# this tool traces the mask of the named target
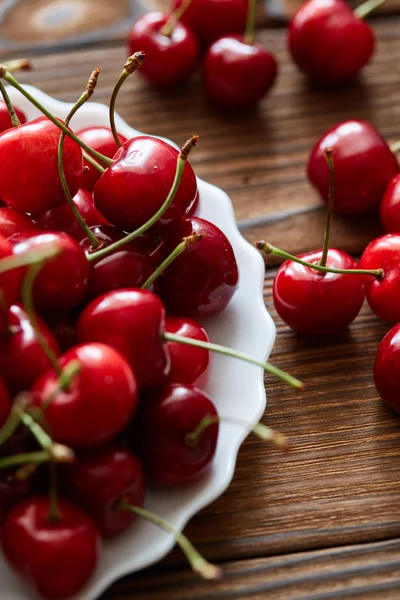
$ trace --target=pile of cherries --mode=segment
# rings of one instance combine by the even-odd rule
[[[4,556],[12,568],[44,598],[66,598],[81,590],[98,564],[101,538],[110,539],[127,531],[138,515],[171,532],[173,527],[144,508],[146,480],[162,486],[185,486],[200,479],[213,461],[218,439],[220,417],[211,398],[202,391],[210,375],[210,350],[246,359],[233,350],[210,343],[207,333],[197,319],[217,317],[228,305],[238,286],[238,270],[232,246],[222,231],[212,223],[194,215],[199,197],[196,178],[187,156],[198,140],[195,135],[179,151],[164,141],[145,135],[126,140],[115,130],[113,110],[110,105],[110,127],[90,127],[74,133],[69,126],[72,116],[92,95],[100,70],[93,71],[86,89],[63,122],[51,114],[16,80],[11,71],[20,65],[0,66],[0,76],[19,91],[44,114],[27,123],[24,113],[14,109],[2,82],[0,88],[5,101],[0,107],[0,199],[0,433],[0,536]],[[205,561],[180,532],[174,532],[194,569],[206,577],[216,577],[219,570]],[[112,95],[112,107],[124,79],[144,62],[143,52],[129,57]],[[278,368],[247,358],[297,388],[302,384]],[[284,447],[284,437],[258,424],[258,434]]]

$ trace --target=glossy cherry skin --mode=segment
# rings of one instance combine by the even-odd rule
[[[174,147],[164,141],[146,136],[140,136],[127,141],[115,155],[114,162],[99,179],[94,188],[94,198],[96,206],[109,222],[124,231],[133,231],[149,220],[160,208],[168,196],[175,176],[178,152]],[[180,219],[190,207],[194,200],[197,192],[197,184],[195,175],[188,161],[185,166],[181,182],[176,195],[171,205],[158,222],[154,230],[159,229]]]
[[[169,382],[187,384],[191,384],[199,388],[203,388],[207,383],[209,379],[211,371],[211,353],[205,349],[193,347],[178,343],[172,342],[167,342],[167,346],[171,364],[170,370],[167,378]],[[177,334],[188,338],[205,342],[210,341],[206,331],[198,322],[190,318],[176,317],[167,317],[165,323],[165,332]]]
[[[269,52],[260,43],[249,44],[245,43],[241,35],[230,35],[218,39],[210,46],[205,56],[203,64],[203,81],[206,92],[213,102],[222,108],[230,110],[248,109],[254,107],[267,93],[272,86],[276,78],[278,70],[277,62],[273,54]]]
[[[97,126],[84,128],[76,132],[77,136],[89,146],[98,152],[112,159],[118,149],[111,130],[109,127]],[[92,191],[96,182],[102,174],[98,170],[85,160],[84,161],[84,165],[88,167],[88,171],[84,172],[82,178],[82,187],[87,190]],[[122,144],[128,140],[119,133],[119,138]],[[90,223],[94,225],[99,223]]]
[[[9,308],[8,317],[10,331],[0,335],[0,373],[11,392],[15,394],[23,390],[29,390],[39,375],[40,375],[50,367],[50,363],[39,342],[34,328],[27,314],[20,304],[14,304]],[[60,350],[56,341],[45,323],[38,316],[38,324],[41,335],[56,356],[60,355]]]
[[[123,500],[140,507],[144,505],[145,493],[145,474],[140,461],[131,451],[116,445],[98,449],[80,456],[76,462],[67,469],[66,476],[66,488],[71,498],[89,514],[90,514],[103,538],[110,539],[123,533],[136,519],[136,514],[121,510],[118,505]]]
[[[7,313],[9,306],[18,298],[20,291],[22,280],[22,273],[20,269],[12,269],[1,274],[0,275],[0,332],[8,330]],[[13,255],[13,246],[0,234],[0,259],[9,257]]]
[[[367,121],[351,120],[339,123],[324,133],[313,148],[309,158],[307,170],[308,178],[324,200],[328,203],[329,189],[329,171],[325,156],[325,151],[328,147],[333,149],[334,170],[334,212],[345,215],[358,215],[372,213],[378,210],[380,202],[389,182],[399,171],[399,165],[395,156],[376,128]]]
[[[400,378],[400,323],[392,328],[384,337],[379,346],[375,360],[374,367],[374,380],[376,388],[383,401],[389,405],[400,414],[400,394],[399,390]]]
[[[146,57],[139,71],[151,84],[160,87],[173,87],[185,80],[194,70],[199,59],[200,53],[199,43],[193,33],[184,24],[177,22],[170,36],[163,35],[162,28],[168,20],[168,15],[161,12],[152,12],[143,15],[136,20],[129,33],[128,42],[130,55],[139,50],[144,52]]]
[[[36,230],[38,227],[34,220],[29,216],[25,214],[8,207],[0,207],[0,234],[6,238],[8,238],[17,233],[28,230]]]
[[[42,597],[55,600],[69,597],[81,590],[92,574],[99,560],[100,548],[100,537],[91,519],[79,508],[63,499],[58,499],[57,503],[61,516],[59,521],[49,521],[50,502],[48,496],[35,496],[23,501],[9,512],[3,523],[1,540],[5,558],[14,571],[24,579]]]
[[[400,233],[400,174],[398,174],[390,181],[382,199],[380,207],[380,217],[384,230],[388,233]],[[1,208],[0,213],[1,215]]]
[[[372,30],[366,22],[355,15],[349,5],[342,0],[307,0],[299,9],[290,22],[288,33],[289,50],[297,66],[308,75],[311,80],[317,84],[330,86],[348,83],[357,77],[362,68],[366,66],[374,52],[375,38]]]
[[[66,352],[58,361],[62,368],[75,359],[80,363],[80,371],[73,379],[68,389],[56,393],[54,399],[45,411],[46,421],[56,440],[74,448],[88,448],[102,444],[113,439],[127,426],[134,414],[137,403],[137,384],[132,370],[123,356],[114,349],[103,344],[93,343],[78,345]],[[57,389],[58,377],[53,368],[41,375],[32,388],[33,402],[40,407]]]
[[[146,251],[138,241],[134,240],[106,257],[91,262],[91,267],[87,297],[91,299],[112,290],[128,287],[141,287],[153,272],[155,267]],[[102,248],[106,247],[126,236],[123,232],[111,226],[92,227],[91,228],[96,237],[102,245]],[[84,250],[87,256],[92,252],[92,246],[87,237],[81,242],[81,246]]]
[[[0,173],[0,197],[8,206],[22,212],[33,213],[49,209],[66,201],[59,177],[57,158],[57,151],[60,134],[58,127],[45,117],[40,117],[20,127],[10,129],[0,135],[0,162],[2,166]],[[72,195],[74,196],[80,187],[83,168],[82,153],[80,147],[66,136],[63,156],[65,175]]]
[[[194,33],[204,46],[209,44],[218,38],[224,35],[234,33],[241,33],[245,30],[247,19],[248,4],[247,0],[192,0],[192,2],[180,20],[183,23]],[[183,0],[175,0],[175,6],[179,6]]]
[[[199,242],[188,245],[184,252],[167,268],[159,282],[161,296],[169,313],[176,315],[195,317],[213,317],[221,313],[229,303],[238,286],[238,271],[235,257],[231,244],[222,231],[212,223],[196,217],[190,217],[183,220],[168,232],[166,239],[167,250],[172,251],[185,237],[196,234],[205,235]]]
[[[2,99],[0,102],[0,133],[9,129],[12,127],[11,117],[10,116],[5,102]],[[13,106],[16,114],[21,124],[26,123],[27,119],[25,113],[14,105]]]
[[[385,274],[382,280],[371,277],[365,279],[366,295],[369,304],[373,312],[380,318],[385,321],[393,323],[400,321],[400,306],[398,300],[400,296],[400,265],[399,261],[400,251],[400,234],[386,234],[372,241],[363,252],[360,262],[360,266],[364,269],[374,269],[379,268],[383,269]]]
[[[84,309],[79,318],[77,328],[79,342],[102,342],[115,348],[128,360],[134,371],[140,386],[146,387],[158,385],[164,381],[169,371],[170,364],[166,346],[162,338],[165,324],[165,309],[160,299],[150,291],[131,288],[127,288],[106,293],[95,299]]]
[[[9,415],[11,407],[11,401],[9,393],[4,382],[2,378],[0,378],[0,427],[5,423]]]
[[[186,442],[185,435],[193,432],[202,420],[208,416],[217,417],[217,411],[211,399],[203,392],[189,385],[175,384],[169,384],[163,387],[152,390],[143,400],[138,416],[136,438],[133,442],[138,444],[139,454],[144,462],[146,472],[151,479],[157,483],[169,486],[182,486],[199,479],[205,472],[209,466],[215,454],[219,428],[218,423],[210,424],[200,435],[196,444],[192,445]]]
[[[46,230],[62,231],[68,234],[75,239],[80,241],[86,237],[86,234],[80,226],[67,202],[64,204],[43,212],[35,214],[34,218],[40,228]],[[88,226],[93,226],[106,225],[107,221],[95,207],[93,197],[91,193],[84,189],[80,189],[74,197],[73,201],[79,212]],[[0,210],[0,219],[1,217],[1,208]]]
[[[20,254],[50,244],[60,247],[60,253],[45,264],[35,279],[33,286],[33,296],[35,308],[41,312],[67,312],[76,306],[81,302],[87,291],[90,267],[85,255],[76,240],[66,233],[54,231],[25,231],[15,235],[10,238],[15,254]]]
[[[274,279],[273,296],[275,307],[279,315],[286,324],[298,333],[315,336],[334,334],[346,328],[355,318],[361,308],[365,295],[363,277],[359,275],[322,273],[289,260],[281,265]],[[348,254],[336,249],[328,249],[327,266],[342,269],[352,269],[359,268],[357,264]],[[299,258],[318,265],[323,251],[319,250],[299,255]]]

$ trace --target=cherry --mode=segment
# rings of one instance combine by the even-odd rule
[[[114,139],[113,134],[110,128],[102,126],[93,126],[84,128],[76,132],[77,136],[89,146],[98,152],[112,159],[118,149],[118,147]],[[94,167],[88,161],[84,160],[84,165],[88,167],[87,171],[83,173],[82,180],[82,187],[87,190],[92,191],[96,182],[102,174]],[[119,134],[119,138],[122,144],[126,142],[127,138]],[[89,223],[89,225],[98,225],[103,223]]]
[[[208,45],[216,39],[226,34],[235,33],[240,33],[245,30],[247,16],[248,4],[248,0],[192,0],[191,4],[181,18],[181,22],[185,24],[190,30],[194,32],[204,45]],[[175,6],[179,6],[186,0],[175,0]]]
[[[145,53],[146,58],[139,72],[152,84],[161,87],[173,87],[185,80],[194,70],[198,61],[200,53],[199,45],[195,36],[186,26],[179,22],[169,28],[169,16],[161,12],[150,12],[138,18],[132,26],[128,39],[130,54],[139,49]]]
[[[114,445],[87,453],[79,458],[66,472],[66,488],[75,502],[90,514],[103,538],[110,538],[120,535],[136,520],[136,514],[120,510],[119,505],[122,500],[137,506],[143,506],[145,495],[145,480],[143,468],[137,457],[131,452],[125,448]]]
[[[10,237],[16,233],[23,231],[37,229],[37,225],[31,217],[23,213],[21,213],[11,208],[5,206],[0,208],[0,234],[6,238]]]
[[[1,100],[0,103],[0,132],[6,131],[12,127],[11,118],[7,106],[5,102]],[[26,123],[27,119],[24,112],[18,108],[14,106],[14,110],[21,124]]]
[[[396,175],[389,183],[381,202],[380,209],[380,219],[385,231],[388,233],[400,233],[400,175]],[[1,215],[1,208],[0,213]]]
[[[77,337],[76,326],[78,315],[74,313],[69,313],[46,315],[46,323],[59,346],[62,352],[65,352],[75,345],[77,344]]]
[[[0,135],[0,160],[2,167],[0,174],[0,196],[7,205],[22,212],[33,213],[49,209],[64,202],[65,198],[60,180],[57,161],[57,153],[60,131],[47,117],[40,117],[19,127],[10,129]],[[82,151],[75,142],[66,138],[63,157],[65,174],[72,196],[77,192],[81,181],[83,165],[82,158]]]
[[[374,379],[376,388],[382,399],[385,402],[398,412],[400,412],[399,379],[400,365],[400,323],[392,328],[384,337],[379,346],[375,360],[374,367]]]
[[[200,195],[198,190],[195,199],[193,203],[187,211],[186,214],[186,216],[195,216],[198,209],[200,200]]]
[[[178,223],[166,234],[165,239],[167,253],[171,252],[183,239],[192,235],[201,234],[205,237],[198,243],[188,245],[183,253],[167,268],[159,282],[160,288],[160,294],[166,306],[168,312],[175,315],[198,317],[214,317],[223,311],[229,303],[238,286],[238,270],[233,250],[229,241],[221,230],[213,224],[197,217],[184,218]]]
[[[137,237],[136,240],[145,250],[150,258],[153,264],[153,265],[159,266],[166,257],[165,245],[163,237],[159,236],[155,236],[147,233]]]
[[[140,386],[154,386],[163,382],[169,371],[169,357],[162,336],[164,330],[165,310],[160,299],[150,291],[131,288],[127,288],[106,293],[92,301],[83,311],[79,318],[77,328],[79,342],[86,342],[95,341],[110,345],[118,350],[128,360],[134,371]]]
[[[23,390],[29,390],[38,376],[50,367],[50,362],[38,340],[36,332],[25,310],[19,304],[15,304],[10,307],[8,314],[9,331],[0,335],[0,373],[11,392],[15,394]],[[60,353],[58,345],[47,326],[41,319],[37,317],[37,324],[41,335],[56,356]]]
[[[313,82],[327,86],[344,84],[356,78],[360,71],[369,61],[374,51],[375,39],[372,29],[342,0],[307,0],[299,9],[291,20],[288,32],[288,39],[289,49],[294,60],[298,67],[307,74]]]
[[[169,144],[161,140],[147,136],[140,136],[130,139],[119,149],[114,158],[114,162],[99,179],[94,188],[94,195],[95,205],[107,220],[124,231],[133,231],[148,221],[162,206],[169,194],[175,175],[178,155],[178,151]],[[156,226],[158,230],[182,217],[194,201],[197,191],[196,177],[188,161],[184,167],[182,179],[172,204],[159,220]]]
[[[95,252],[92,252],[92,245],[87,237],[80,243],[89,259],[92,259],[88,293],[88,298],[94,298],[114,289],[129,287],[141,287],[154,270],[154,266],[149,256],[140,243],[134,240],[126,244],[106,257],[95,260]],[[111,226],[91,227],[102,249],[123,238],[125,234]]]
[[[11,407],[11,401],[9,393],[2,378],[0,378],[0,427],[5,423],[9,415]]]
[[[47,211],[43,211],[34,215],[34,218],[40,228],[44,230],[49,230],[62,231],[68,234],[79,242],[87,236],[77,221],[69,205],[65,202],[63,205],[57,206]],[[84,189],[80,189],[74,197],[73,201],[79,212],[88,226],[93,226],[106,225],[107,221],[95,207],[93,197],[91,193]],[[1,208],[0,210],[0,220],[1,218]],[[1,222],[0,224],[0,232],[1,230]]]
[[[52,368],[42,374],[32,388],[33,402],[38,406],[46,405],[48,398],[54,397],[45,410],[45,418],[56,441],[76,448],[87,448],[104,443],[114,438],[130,421],[135,411],[137,402],[137,391],[136,380],[131,368],[121,354],[112,348],[103,344],[93,343],[78,345],[66,352],[59,360],[60,367],[64,368],[69,362],[77,360],[80,365],[80,370],[67,389],[61,389],[56,371]]]
[[[67,598],[81,589],[91,576],[99,560],[100,542],[98,533],[92,521],[82,510],[65,500],[58,500],[58,509],[60,513],[60,519],[56,521],[49,519],[50,501],[48,497],[36,496],[25,500],[12,509],[5,518],[2,528],[2,544],[5,557],[12,568],[29,583],[34,590],[46,598],[53,599]]]
[[[146,472],[155,482],[170,486],[182,486],[199,479],[206,471],[214,456],[218,437],[219,426],[217,422],[210,424],[197,439],[196,443],[190,443],[187,437],[199,424],[206,416],[217,417],[217,411],[211,399],[203,392],[189,385],[175,384],[169,384],[163,387],[154,389],[146,395],[140,408],[135,436],[133,443],[138,445],[139,453],[144,462]]]
[[[0,274],[0,331],[8,330],[7,311],[9,307],[17,298],[19,296],[22,278],[21,270],[17,269],[11,269]],[[13,256],[13,249],[10,243],[0,234],[0,260]]]
[[[206,349],[188,346],[178,343],[168,341],[167,346],[171,364],[170,371],[168,377],[168,382],[178,382],[184,384],[191,384],[200,388],[204,388],[209,379],[211,370],[211,357],[210,352]],[[169,333],[177,334],[188,338],[200,340],[206,342],[210,341],[206,331],[201,325],[194,320],[189,318],[175,317],[167,317],[165,323],[165,331]]]
[[[400,293],[400,266],[399,262],[400,248],[400,234],[386,234],[372,241],[363,252],[360,262],[360,267],[368,269],[378,267],[383,269],[385,275],[382,280],[376,280],[369,277],[365,282],[367,299],[370,306],[374,313],[380,318],[385,321],[394,323],[400,321],[400,308],[398,300]]]
[[[60,248],[60,253],[45,264],[35,280],[33,286],[33,295],[35,308],[39,311],[48,312],[66,312],[78,305],[83,298],[87,290],[90,267],[83,251],[72,237],[65,233],[54,231],[25,231],[13,236],[9,239],[13,245],[14,254],[21,254],[41,247],[50,244]]]
[[[389,182],[399,171],[397,159],[375,127],[366,121],[351,120],[339,123],[324,133],[313,148],[309,158],[307,170],[309,180],[326,202],[328,201],[329,183],[329,173],[324,154],[326,148],[332,148],[335,165],[335,197],[334,212],[346,215],[360,215],[377,211],[382,197]]]

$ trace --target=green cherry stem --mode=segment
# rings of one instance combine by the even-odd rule
[[[161,517],[143,508],[130,504],[124,498],[119,505],[120,510],[131,512],[145,519],[169,533],[173,534],[176,542],[184,553],[192,569],[206,579],[218,579],[221,575],[221,569],[205,560],[195,548],[186,536]]]
[[[193,234],[193,235],[183,238],[182,242],[174,249],[171,253],[157,268],[149,277],[146,281],[141,287],[144,289],[148,289],[152,284],[166,269],[174,260],[184,252],[188,245],[195,243],[201,240],[205,236],[202,234]]]
[[[33,250],[28,253],[24,253],[17,255],[13,255],[0,259],[0,274],[13,269],[31,265],[56,257],[60,253],[60,249],[53,245],[49,244],[44,247]]]
[[[329,249],[329,243],[331,223],[333,210],[334,200],[334,170],[333,153],[332,148],[325,148],[325,158],[328,166],[329,172],[329,193],[327,215],[324,236],[323,249],[319,265],[325,268]]]
[[[371,12],[386,2],[386,0],[366,0],[364,3],[359,6],[354,10],[354,14],[361,19],[363,19],[368,16]]]
[[[281,380],[288,385],[301,390],[304,386],[303,383],[294,377],[275,366],[258,360],[247,354],[240,351],[216,344],[189,338],[168,332],[164,332],[161,337],[167,341],[180,343],[201,348],[227,356],[242,360],[260,367],[265,371],[273,375]]]
[[[102,174],[104,173],[106,169],[99,164],[95,159],[90,156],[87,152],[83,151],[83,158],[96,169]]]
[[[20,70],[21,71],[28,71],[32,69],[32,67],[31,62],[27,59],[16,59],[5,63],[4,66],[6,67],[7,71],[12,72]]]
[[[177,24],[187,10],[193,0],[183,0],[181,4],[174,10],[170,14],[166,22],[159,31],[160,34],[170,39]]]
[[[109,166],[114,162],[109,158],[96,151],[86,144],[81,140],[57,118],[55,117],[21,85],[6,68],[6,65],[0,65],[0,77],[6,80],[10,85],[16,89],[26,98],[43,114],[55,125],[79,145],[83,150],[106,166]]]
[[[399,152],[400,150],[400,141],[398,141],[390,145],[390,150],[395,154]]]
[[[248,0],[248,11],[246,28],[244,36],[244,42],[249,45],[253,45],[255,38],[255,24],[256,18],[257,0]]]
[[[324,273],[328,273],[362,275],[368,275],[373,276],[380,280],[384,278],[385,274],[383,269],[370,270],[362,269],[339,269],[332,267],[325,267],[321,266],[317,263],[313,264],[303,260],[280,249],[264,241],[256,242],[256,247],[263,253],[268,255],[271,254],[297,263],[314,270]]]
[[[191,150],[197,145],[199,137],[196,135],[186,142],[178,156],[174,180],[169,193],[166,199],[158,211],[145,223],[140,227],[120,240],[115,242],[109,246],[88,254],[88,260],[92,261],[100,259],[111,254],[144,233],[153,226],[166,211],[172,203],[179,188],[187,160]]]
[[[113,136],[118,148],[122,146],[115,124],[115,106],[118,93],[124,82],[131,74],[141,67],[141,66],[146,55],[142,52],[136,52],[127,59],[122,72],[117,81],[112,92],[109,107],[109,117],[110,125],[113,135]]]
[[[0,429],[0,446],[4,444],[13,434],[21,424],[21,410],[29,404],[31,400],[31,395],[27,392],[21,392],[15,399],[13,403],[11,411],[6,421]]]
[[[84,220],[73,200],[65,175],[63,160],[63,153],[66,133],[62,132],[59,140],[57,157],[59,174],[65,197],[79,225],[86,235],[90,242],[93,249],[99,246],[99,241]],[[66,127],[68,127],[72,118],[82,105],[93,95],[94,91],[100,71],[100,69],[94,69],[87,84],[85,91],[71,109],[65,120]]]
[[[4,82],[0,82],[0,91],[2,95],[11,119],[11,123],[13,127],[17,127],[22,125],[14,109],[13,105],[5,87],[3,83]]]
[[[44,401],[41,405],[38,411],[37,418],[40,419],[40,418],[53,401],[59,392],[64,390],[68,390],[72,382],[79,373],[81,369],[80,364],[78,360],[71,360],[64,368],[58,378],[57,386],[55,388],[52,392]]]
[[[15,454],[13,455],[0,458],[0,470],[12,467],[29,464],[40,464],[51,461],[51,458],[47,450],[43,450],[41,451]]]
[[[43,450],[47,452],[50,459],[56,462],[69,463],[73,462],[75,458],[73,450],[64,445],[54,442],[38,422],[24,409],[17,409],[18,412],[19,410],[21,422],[28,428]]]

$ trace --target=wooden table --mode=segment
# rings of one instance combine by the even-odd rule
[[[373,385],[372,368],[377,345],[389,327],[376,319],[366,306],[348,332],[329,340],[310,341],[296,336],[278,319],[270,298],[275,266],[268,265],[265,282],[265,301],[279,329],[271,360],[306,382],[305,393],[296,393],[267,377],[268,407],[263,421],[289,435],[294,449],[288,456],[251,437],[240,450],[234,479],[227,493],[193,519],[185,531],[207,558],[223,566],[224,578],[218,582],[203,582],[190,572],[178,550],[157,566],[117,583],[103,596],[106,600],[219,600],[232,599],[317,600],[357,598],[400,598],[400,419],[380,402]],[[130,79],[121,92],[117,111],[133,126],[145,132],[156,133],[181,143],[194,132],[201,134],[201,142],[192,159],[199,176],[225,189],[232,198],[237,218],[245,236],[251,241],[262,237],[294,253],[321,246],[325,211],[304,177],[305,162],[312,143],[329,126],[342,119],[353,117],[371,120],[391,142],[400,138],[400,16],[378,18],[372,22],[378,38],[378,51],[362,80],[351,88],[329,93],[310,89],[288,58],[284,28],[262,29],[258,36],[279,56],[280,80],[258,111],[251,114],[231,116],[213,110],[202,94],[197,76],[183,89],[163,95],[149,89],[139,77]],[[79,47],[48,52],[37,46],[31,51],[20,49],[19,54],[34,54],[34,71],[21,77],[64,101],[77,99],[93,66],[103,68],[96,94],[97,101],[106,102],[126,56],[122,29],[103,42],[79,42]],[[334,219],[331,243],[357,255],[380,228],[377,218],[353,221]]]

